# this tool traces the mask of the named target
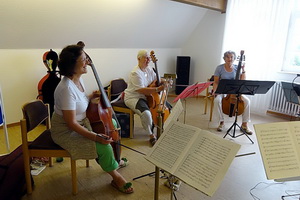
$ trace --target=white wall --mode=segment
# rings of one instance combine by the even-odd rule
[[[208,10],[202,18],[201,22],[199,23],[197,27],[182,48],[182,54],[185,55],[191,56],[190,84],[198,82],[205,82],[214,72],[216,66],[220,64],[223,52],[222,51],[222,43],[224,29],[225,19],[226,15],[221,13]]]
[[[82,1],[64,0],[39,1],[35,0],[28,0],[24,1],[14,0],[0,0],[0,22],[1,26],[0,49],[28,49],[57,48],[81,40],[85,42],[89,48],[141,48],[145,47],[158,48],[179,48],[197,25],[201,19],[202,13],[207,9],[199,7],[168,0],[86,0]]]
[[[42,61],[42,55],[50,49],[28,49],[18,50],[2,49],[0,52],[1,67],[0,65],[0,83],[2,90],[6,116],[8,124],[18,122],[22,117],[21,106],[26,102],[35,99],[38,93],[37,88],[38,83],[43,76],[45,75],[47,70]],[[115,78],[122,77],[126,79],[130,71],[137,64],[136,57],[138,49],[84,49],[92,59],[102,83],[103,86],[108,85],[110,80]],[[158,58],[157,64],[159,72],[162,76],[165,73],[175,73],[176,56],[181,54],[181,49],[154,49],[157,60]],[[93,75],[93,73],[90,69],[87,75],[83,75],[88,94],[89,93],[98,88]],[[54,49],[59,55],[60,49]]]
[[[88,0],[80,2],[54,0],[47,4],[30,0],[22,3],[16,0],[10,1],[1,1],[0,23],[2,30],[0,40],[0,83],[3,93],[6,115],[8,124],[17,122],[22,118],[21,106],[26,102],[36,98],[38,93],[37,84],[46,73],[46,68],[42,61],[42,55],[51,48],[58,53],[64,45],[74,43],[83,40],[86,45],[86,50],[93,60],[103,85],[107,86],[110,80],[119,77],[127,78],[129,72],[136,63],[136,53],[138,49],[143,48],[153,49],[158,59],[158,66],[160,75],[167,73],[175,73],[176,63],[176,56],[187,55],[192,57],[190,83],[205,81],[212,74],[215,67],[220,62],[223,29],[225,15],[215,11],[167,0],[130,0],[126,1],[120,0]],[[88,75],[83,76],[88,93],[97,88],[91,70]]]

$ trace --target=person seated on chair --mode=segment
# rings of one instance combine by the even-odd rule
[[[63,49],[59,56],[59,61],[58,65],[60,72],[60,74],[64,76],[55,90],[54,95],[55,102],[54,105],[54,112],[51,121],[51,135],[55,143],[56,143],[69,152],[73,160],[82,159],[96,159],[97,162],[103,170],[112,176],[112,186],[125,193],[132,193],[133,189],[130,182],[127,182],[123,176],[117,171],[119,165],[114,156],[112,148],[110,144],[113,140],[107,136],[103,135],[106,139],[96,136],[96,132],[93,132],[89,121],[86,116],[86,112],[89,102],[89,97],[85,93],[85,89],[81,75],[88,73],[87,72],[87,65],[91,63],[87,58],[82,46],[76,45],[69,45]]]
[[[212,95],[215,95],[214,104],[216,107],[218,112],[219,118],[219,125],[217,129],[217,131],[221,131],[225,128],[224,119],[224,114],[222,110],[222,100],[225,95],[223,94],[214,94],[217,89],[220,80],[223,79],[235,79],[237,70],[237,66],[234,62],[236,58],[236,55],[234,51],[226,51],[224,54],[223,58],[225,62],[225,63],[218,66],[217,67],[214,74],[213,90]],[[250,100],[246,96],[242,95],[242,99],[244,102],[244,111],[242,115],[242,124],[241,126],[247,134],[251,135],[252,131],[248,128],[248,124],[246,123],[250,122]],[[241,65],[241,71],[240,80],[245,80],[246,76],[245,65]]]
[[[133,110],[137,114],[140,116],[143,128],[146,130],[149,135],[151,144],[154,145],[156,141],[156,136],[152,130],[152,115],[149,108],[146,96],[155,93],[159,92],[165,89],[165,85],[163,79],[161,85],[157,87],[147,87],[156,81],[156,74],[152,67],[148,66],[149,62],[150,62],[150,58],[146,50],[140,50],[137,55],[138,65],[134,67],[129,76],[128,86],[125,90],[125,95],[124,99],[126,106]]]

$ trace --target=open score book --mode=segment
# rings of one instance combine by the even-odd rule
[[[145,158],[158,167],[172,174],[191,186],[210,196],[212,196],[219,186],[223,179],[231,163],[239,149],[240,145],[225,139],[219,137],[207,131],[199,129],[199,128],[181,123],[173,120],[168,125],[154,146]]]
[[[268,179],[281,179],[295,177],[300,176],[300,121],[293,121],[291,122],[284,122],[261,124],[256,124],[254,125],[257,138],[266,174]]]

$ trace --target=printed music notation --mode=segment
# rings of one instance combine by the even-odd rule
[[[191,186],[208,195],[212,196],[221,183],[232,161],[240,148],[240,145],[225,139],[219,137],[207,131],[199,129],[199,128],[181,123],[173,120],[168,124],[163,133],[154,146],[145,158],[160,168],[172,174]]]
[[[278,179],[289,178],[293,177],[300,176],[300,121],[295,121],[293,122],[283,122],[262,124],[258,124],[254,125],[261,154],[266,174],[268,179]]]
[[[171,113],[164,123],[164,127],[167,127],[172,120],[177,121],[180,115],[183,111],[184,110],[183,108],[183,104],[182,106],[181,100],[178,100],[174,107],[173,106],[172,111]]]

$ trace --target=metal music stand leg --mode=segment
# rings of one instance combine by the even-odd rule
[[[236,138],[242,135],[248,136],[247,137],[251,142],[253,145],[254,143],[251,139],[247,134],[243,128],[240,127],[242,126],[239,126],[237,122],[238,110],[238,104],[240,99],[240,95],[238,94],[237,96],[235,114],[235,120],[233,124],[231,126],[227,131],[223,138],[224,138],[228,135],[229,135],[233,138]],[[236,136],[235,133],[236,129],[236,125],[242,132],[242,134]],[[231,136],[230,132],[233,127],[233,132]]]
[[[184,98],[184,125],[186,121],[186,98]]]
[[[171,194],[170,199],[172,200],[176,199],[175,200],[177,199],[175,191],[176,192],[179,188],[176,189],[176,184],[175,186],[176,178],[176,177],[170,174],[168,178],[168,182],[171,190]]]
[[[163,173],[163,170],[162,170],[156,166],[155,169],[155,171],[153,172],[148,173],[134,178],[131,180],[136,180],[143,177],[148,176],[155,174],[155,176],[154,199],[157,200],[159,199],[159,182],[160,174],[161,170]],[[163,118],[163,114],[161,111],[158,116],[157,125],[157,139],[159,138],[162,132],[163,124],[162,120]]]
[[[154,195],[155,193],[154,199],[157,200],[159,199],[159,181],[160,175],[159,177],[160,173],[159,175],[160,171],[160,170],[156,165],[155,170],[155,191]],[[158,118],[158,122],[157,135],[157,139],[159,138],[162,132],[163,124],[163,120],[162,122],[163,118],[163,113],[159,113]]]

